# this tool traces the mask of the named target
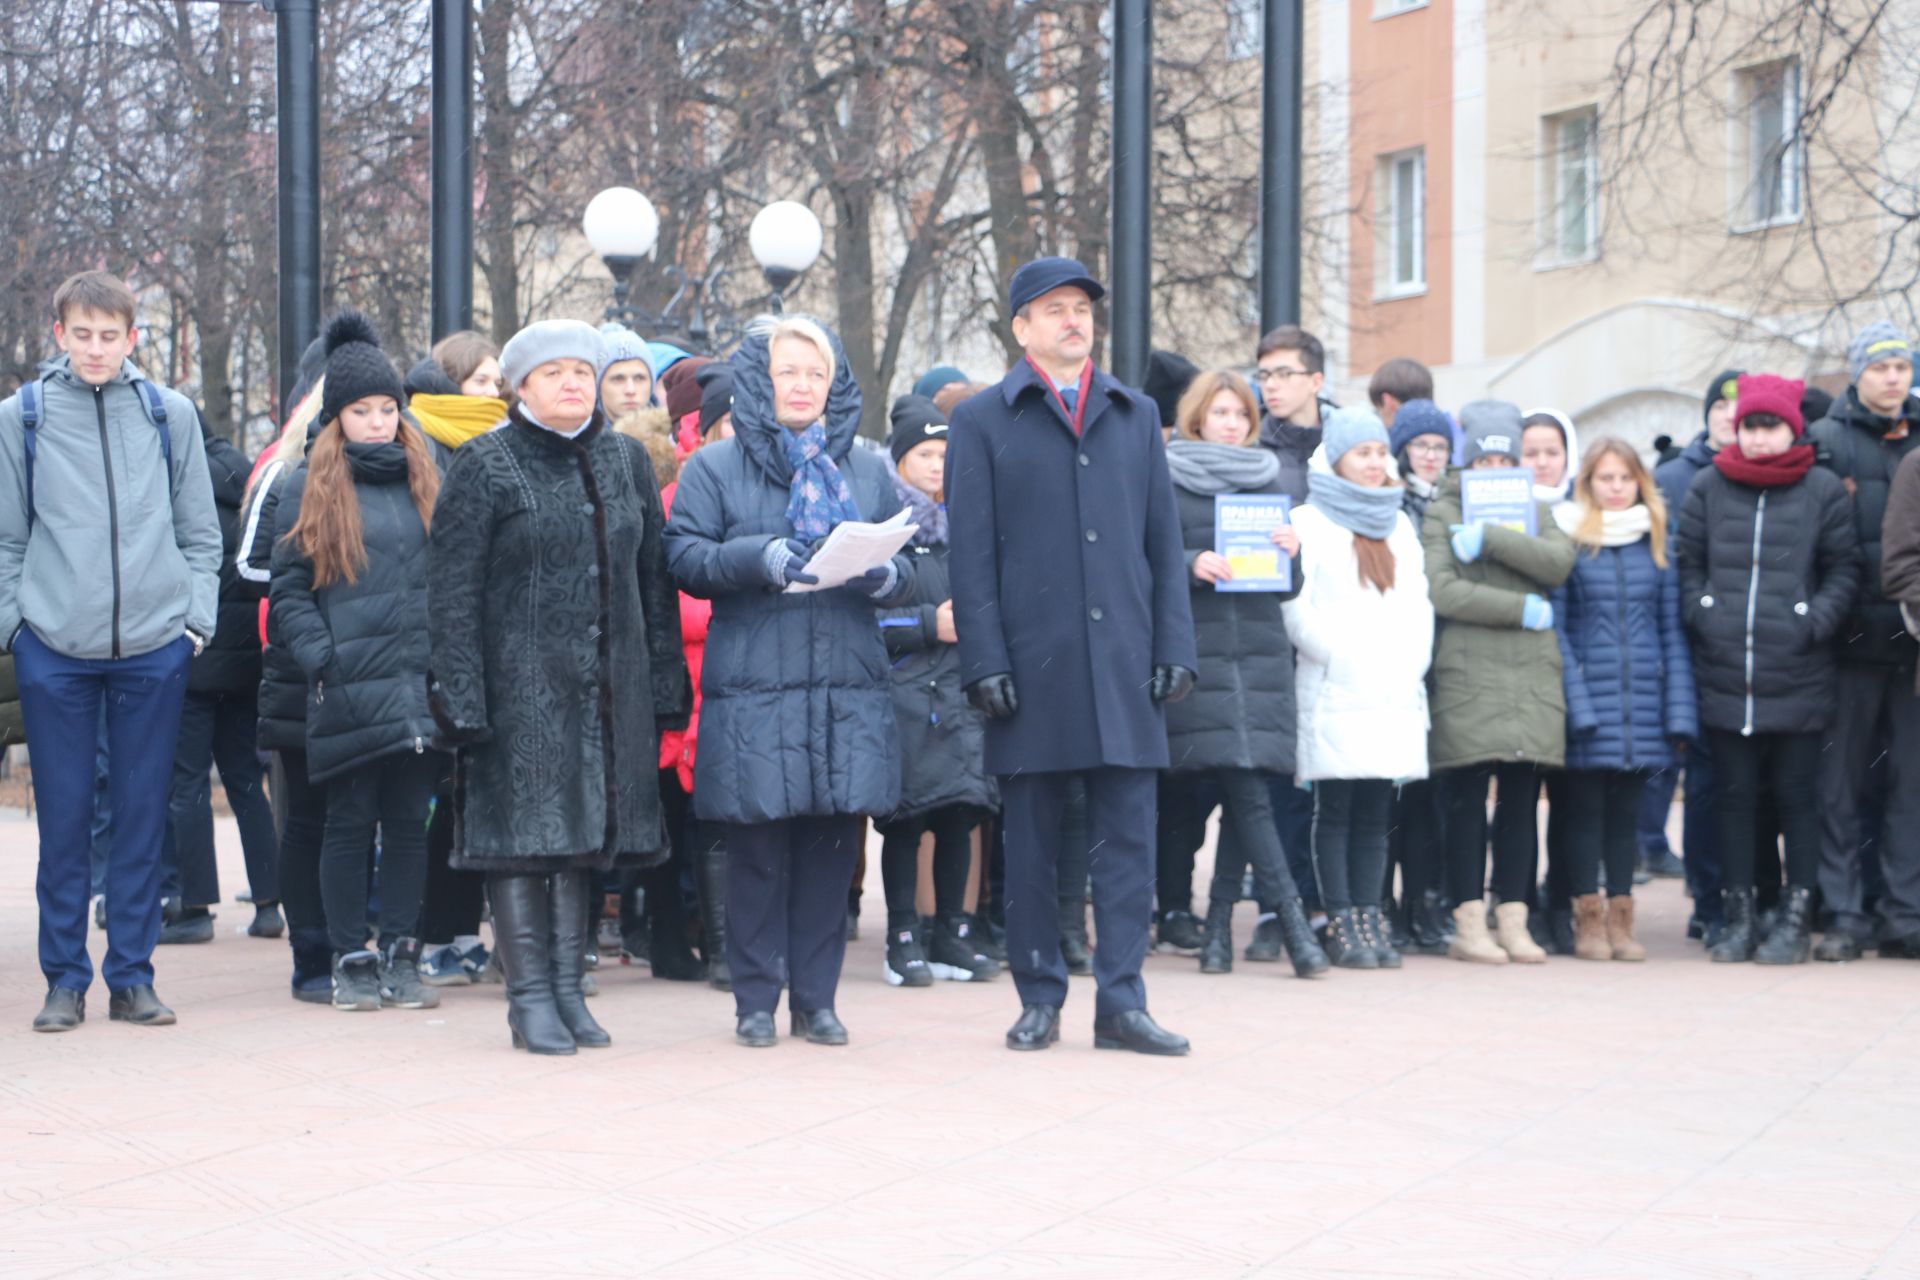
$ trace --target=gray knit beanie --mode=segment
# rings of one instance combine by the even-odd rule
[[[1913,348],[1905,336],[1889,321],[1881,320],[1869,324],[1857,333],[1848,345],[1847,356],[1851,381],[1857,383],[1869,365],[1888,359],[1904,359],[1912,362],[1914,358]]]
[[[1479,400],[1468,403],[1460,409],[1458,417],[1466,442],[1464,461],[1469,467],[1480,458],[1489,455],[1504,455],[1512,458],[1516,465],[1520,463],[1523,419],[1520,409],[1510,402],[1494,400]]]

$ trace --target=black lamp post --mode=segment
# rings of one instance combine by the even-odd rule
[[[302,354],[319,332],[320,313],[321,243],[317,0],[266,0],[276,19],[278,144],[277,172],[279,401],[283,406],[295,383]]]
[[[1146,377],[1151,339],[1152,27],[1152,0],[1113,0],[1113,109],[1111,187],[1112,208],[1110,321],[1111,337],[1110,371],[1117,380],[1138,387]]]
[[[1264,18],[1261,151],[1259,303],[1263,333],[1281,325],[1299,323],[1301,316],[1302,163],[1303,16],[1301,0],[1264,0]]]

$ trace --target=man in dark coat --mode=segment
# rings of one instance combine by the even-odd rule
[[[1160,1029],[1148,1014],[1140,970],[1151,920],[1156,772],[1169,764],[1162,703],[1186,696],[1197,664],[1180,529],[1155,405],[1092,365],[1093,304],[1105,290],[1074,260],[1044,257],[1018,269],[1010,285],[1009,309],[1026,356],[995,386],[955,407],[947,468],[953,596],[964,684],[987,716],[986,768],[1001,777],[1007,850],[1007,950],[1024,1011],[1006,1038],[1011,1049],[1043,1049],[1055,1041],[1068,982],[1055,903],[1062,808],[1074,774],[1085,780],[1097,928],[1095,1046],[1173,1055],[1187,1052],[1187,1040]]]

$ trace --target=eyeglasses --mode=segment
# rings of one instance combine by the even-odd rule
[[[1264,387],[1272,383],[1286,381],[1296,377],[1311,376],[1311,371],[1282,367],[1257,369],[1249,378],[1257,386]]]
[[[1444,457],[1449,455],[1451,451],[1451,445],[1443,441],[1437,441],[1429,443],[1416,440],[1406,446],[1408,453],[1428,457]]]

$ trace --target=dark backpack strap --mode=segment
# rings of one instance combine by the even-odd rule
[[[141,395],[148,417],[158,431],[163,458],[167,467],[169,493],[172,487],[172,459],[170,431],[166,410],[158,388],[143,378],[136,378],[134,385]]]
[[[42,416],[42,386],[39,380],[25,382],[19,389],[22,408],[22,419],[24,435],[24,453],[27,521],[30,532],[35,521],[34,482],[34,470],[37,453],[37,432]]]

